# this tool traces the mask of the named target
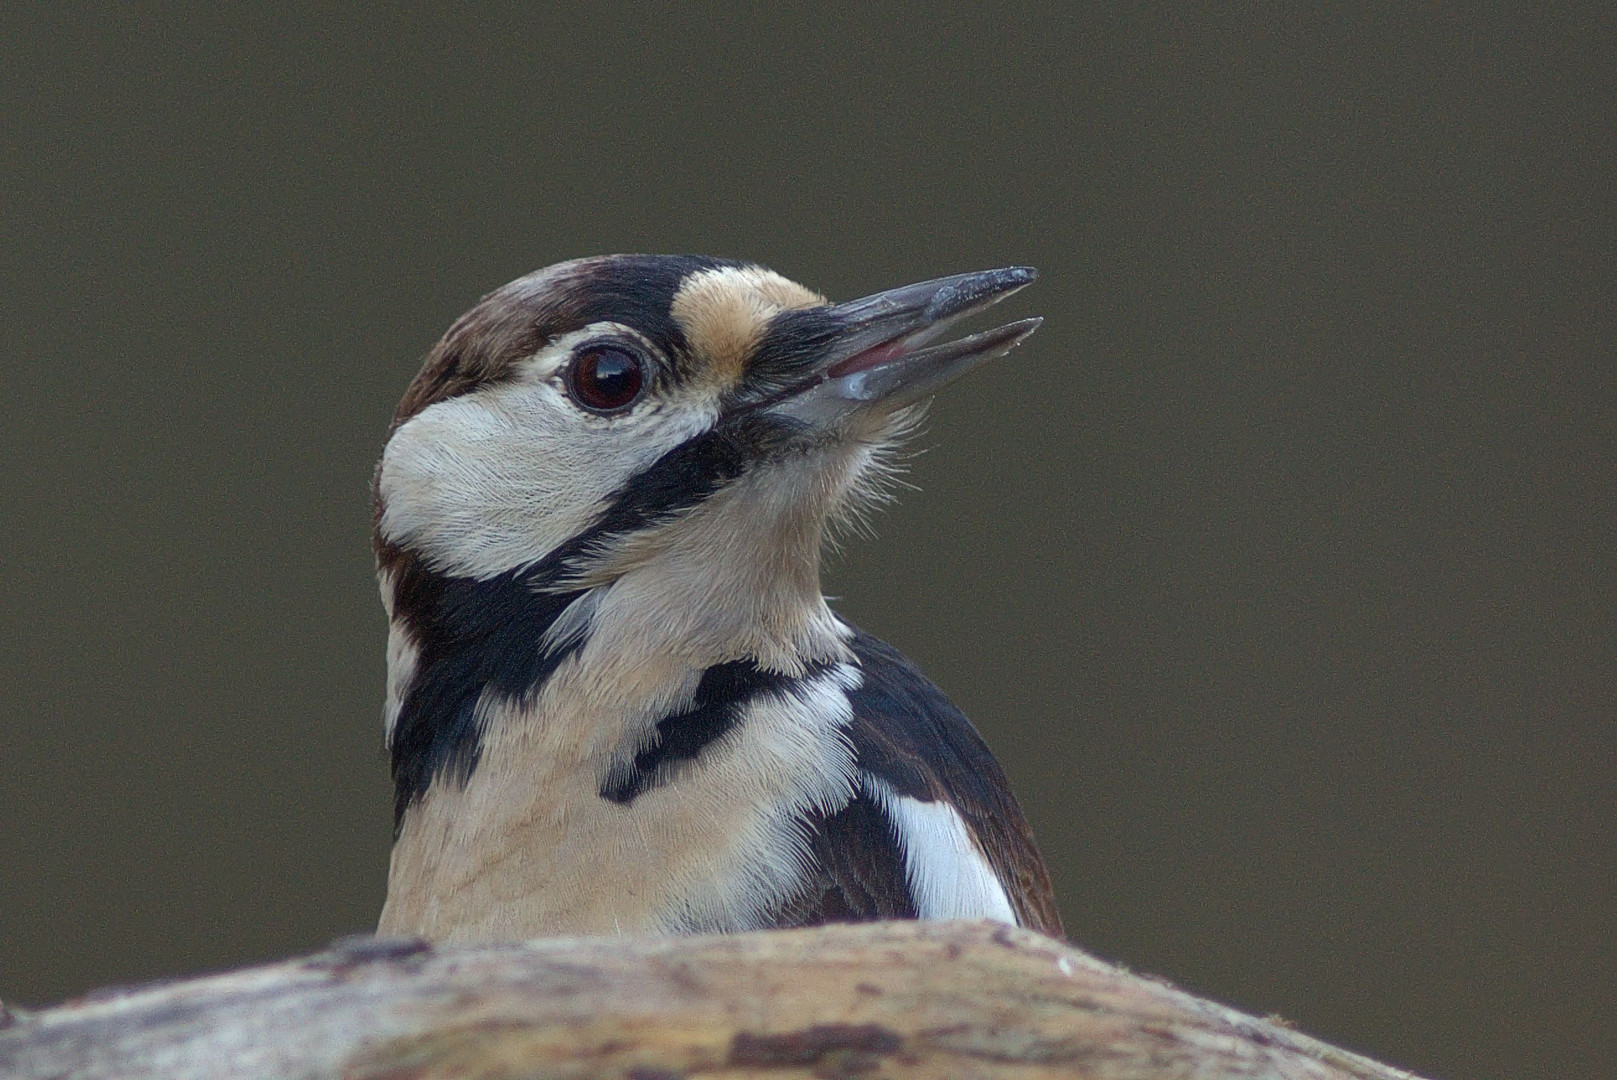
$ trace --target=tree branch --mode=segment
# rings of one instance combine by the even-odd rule
[[[308,957],[218,975],[93,994],[40,1012],[0,1014],[0,1076],[23,1078],[56,1077],[185,1080],[324,1078],[402,1080],[612,1077],[628,1080],[763,1077],[1020,1078],[1073,1076],[1105,1080],[1252,1078],[1413,1080],[1409,1074],[1127,972],[1037,934],[990,923],[901,922],[711,937],[541,940],[529,943],[450,948],[398,940],[351,939]]]

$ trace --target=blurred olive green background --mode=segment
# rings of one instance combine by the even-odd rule
[[[846,613],[916,657],[974,717],[1007,766],[1051,861],[1071,936],[1101,954],[1429,1074],[1457,1078],[1600,1076],[1617,1067],[1617,588],[1613,18],[1532,11],[1514,19],[1402,4],[1303,15],[1287,4],[1207,13],[1045,3],[862,9],[736,4],[564,14],[515,6],[223,15],[215,8],[8,8],[0,20],[3,80],[0,496],[0,997],[34,1004],[91,987],[281,956],[372,925],[383,895],[391,816],[380,726],[384,625],[370,570],[368,482],[393,406],[434,338],[484,291],[553,260],[608,251],[690,251],[757,259],[838,298],[966,269],[1030,262],[1045,276],[1007,310],[1049,320],[1030,344],[940,400],[904,499],[840,557],[826,585]]]

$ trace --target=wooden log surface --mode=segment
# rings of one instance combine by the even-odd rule
[[[1038,934],[985,922],[834,925],[807,930],[686,938],[561,939],[470,947],[437,947],[414,941],[356,938],[303,958],[197,978],[105,991],[36,1012],[0,1011],[0,1076],[8,1078],[427,1080],[608,1077],[638,1080],[689,1078],[1154,1078],[1295,1078],[1299,1080],[1412,1080],[1410,1074],[1120,969]]]

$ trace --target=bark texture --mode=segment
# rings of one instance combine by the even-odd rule
[[[0,1012],[0,1077],[404,1080],[583,1078],[1001,1078],[1082,1077],[1097,1080],[1284,1078],[1303,1080],[1412,1080],[1410,1074],[1124,971],[1040,935],[995,924],[901,922],[695,938],[563,939],[453,949],[404,940],[351,939],[308,957],[206,977],[100,992],[40,1012]]]

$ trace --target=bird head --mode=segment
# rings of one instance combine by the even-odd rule
[[[757,265],[699,257],[634,255],[581,259],[540,270],[492,292],[453,325],[430,353],[401,402],[375,480],[375,536],[384,582],[405,563],[435,575],[483,581],[521,574],[530,589],[578,596],[605,587],[639,594],[678,628],[670,636],[720,654],[753,647],[761,656],[802,648],[803,612],[819,607],[819,553],[828,523],[859,500],[927,397],[978,363],[1005,353],[1032,333],[1040,321],[1031,318],[944,343],[945,329],[1031,283],[1034,270],[1011,268],[945,277],[838,304]]]

